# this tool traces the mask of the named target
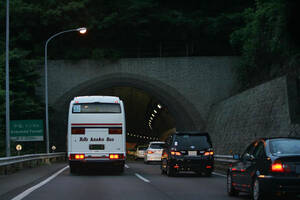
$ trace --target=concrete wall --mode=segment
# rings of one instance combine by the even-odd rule
[[[261,137],[284,136],[300,136],[300,126],[295,121],[291,121],[291,116],[290,109],[294,110],[300,104],[294,100],[298,91],[295,84],[289,84],[295,82],[286,77],[279,78],[243,92],[237,95],[231,97],[212,106],[207,126],[207,130],[211,135],[215,148],[216,154],[222,154],[241,153],[251,141]]]
[[[207,119],[210,105],[230,96],[233,92],[236,84],[234,74],[231,70],[239,63],[239,58],[235,57],[177,57],[175,58],[145,58],[123,59],[116,62],[89,60],[72,61],[61,60],[48,62],[48,67],[49,103],[55,110],[60,102],[65,101],[69,102],[75,95],[90,94],[98,90],[130,83],[132,87],[136,87],[143,90],[154,96],[165,95],[160,97],[167,100],[163,103],[170,104],[176,101],[179,103],[172,107],[181,107],[182,113],[188,113],[190,116],[186,119],[191,119],[195,125],[193,128],[203,129],[204,123]],[[43,87],[44,80],[41,78],[41,83],[40,94],[43,94]],[[180,112],[176,111],[172,115],[180,115]]]

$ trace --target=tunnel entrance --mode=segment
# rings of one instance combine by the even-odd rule
[[[127,138],[127,142],[138,143],[143,143],[155,140],[159,140],[164,139],[164,134],[168,131],[175,128],[175,122],[174,118],[170,113],[166,105],[164,105],[157,99],[144,91],[136,88],[130,87],[111,87],[113,88],[104,89],[95,95],[119,96],[123,101],[125,106],[126,120]]]
[[[124,101],[126,116],[126,136],[127,142],[141,144],[156,140],[164,140],[168,135],[176,130],[203,130],[205,127],[203,121],[191,102],[186,99],[175,89],[155,80],[148,80],[144,77],[133,77],[127,74],[116,74],[88,81],[75,87],[66,93],[56,101],[55,105],[52,105],[52,111],[50,115],[50,145],[56,145],[60,151],[66,151],[66,144],[67,126],[69,103],[76,96],[85,96],[100,95],[117,96]]]

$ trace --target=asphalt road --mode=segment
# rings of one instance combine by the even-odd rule
[[[242,194],[238,197],[228,197],[226,191],[226,178],[221,176],[215,175],[209,177],[199,176],[193,173],[183,173],[176,177],[169,177],[160,174],[160,166],[156,164],[147,165],[140,161],[136,162],[127,162],[125,171],[122,175],[106,172],[93,172],[87,171],[76,175],[70,174],[69,168],[65,169],[51,180],[47,182],[47,176],[38,183],[45,181],[43,185],[32,184],[26,188],[24,187],[23,191],[30,190],[32,192],[22,196],[20,189],[14,193],[10,192],[11,197],[13,193],[16,200],[58,200],[62,199],[65,200],[69,199],[76,200],[108,200],[112,199],[117,200],[189,200],[208,200],[249,199],[248,194]],[[66,165],[61,167],[63,169]]]

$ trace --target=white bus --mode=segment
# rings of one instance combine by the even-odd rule
[[[100,167],[108,166],[111,169],[115,169],[122,173],[124,168],[126,153],[126,137],[125,114],[123,102],[118,97],[108,96],[79,96],[81,97],[76,97],[71,101],[69,109],[68,130],[68,150],[69,164],[71,173],[77,172],[78,170],[90,165]]]

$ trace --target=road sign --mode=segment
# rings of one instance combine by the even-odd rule
[[[10,130],[11,140],[16,141],[42,141],[44,140],[43,135],[44,137],[43,120],[11,120],[10,125]]]

